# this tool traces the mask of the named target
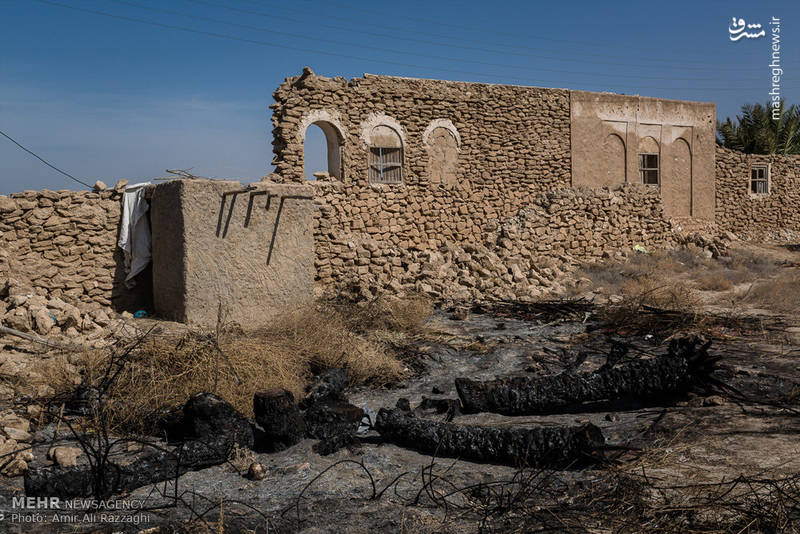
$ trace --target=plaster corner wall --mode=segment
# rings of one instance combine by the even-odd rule
[[[580,91],[570,91],[572,185],[577,186],[600,187],[626,182],[639,183],[638,153],[658,150],[660,166],[660,189],[666,218],[687,217],[713,221],[715,216],[715,131],[716,117],[714,104]]]
[[[246,330],[265,326],[277,313],[304,305],[311,300],[314,276],[313,227],[315,209],[310,186],[259,182],[250,191],[240,192],[245,188],[239,182],[207,180],[176,180],[155,186],[151,201],[153,241],[153,286],[155,311],[166,318],[204,327],[216,326],[220,305],[223,310],[224,320],[237,322]]]

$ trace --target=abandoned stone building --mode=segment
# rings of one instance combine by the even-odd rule
[[[152,233],[152,267],[127,285],[116,243],[122,191],[67,192],[29,191],[0,198],[0,273],[31,290],[94,305],[128,306],[143,301],[164,317],[205,325],[213,325],[224,307],[230,319],[252,327],[269,320],[269,314],[311,299],[313,294],[354,289],[364,294],[417,292],[448,299],[534,298],[557,289],[562,266],[630,248],[667,246],[685,231],[732,232],[745,239],[795,239],[800,228],[800,156],[746,155],[715,146],[715,104],[567,90],[366,75],[351,80],[318,76],[306,68],[302,75],[286,79],[275,92],[272,107],[274,174],[248,186],[228,181],[178,180],[146,187]],[[309,182],[304,171],[304,139],[311,124],[325,132],[328,170]]]

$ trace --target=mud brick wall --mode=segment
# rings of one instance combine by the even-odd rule
[[[642,245],[649,249],[670,246],[674,239],[663,213],[663,206],[657,188],[628,184],[608,188],[590,189],[562,188],[534,195],[523,209],[511,217],[486,221],[481,236],[473,240],[448,241],[434,249],[407,248],[386,238],[366,231],[348,229],[349,213],[338,208],[347,203],[346,189],[339,184],[318,182],[315,186],[320,207],[315,229],[318,291],[351,291],[368,297],[386,291],[398,294],[417,293],[450,300],[534,299],[546,293],[563,290],[558,281],[564,271],[574,268],[579,262],[598,258],[618,250],[630,250],[635,245]]]
[[[343,231],[364,231],[376,239],[409,249],[432,250],[448,241],[479,240],[485,220],[509,216],[526,204],[535,192],[570,185],[569,92],[564,90],[370,76],[350,80],[325,78],[306,73],[301,77],[288,79],[274,92],[273,117],[276,174],[284,181],[304,182],[303,141],[307,126],[316,123],[341,133],[341,193],[347,201],[330,205]],[[397,131],[404,141],[403,184],[369,184],[369,146],[364,137],[373,126],[386,123]],[[455,165],[441,181],[431,174],[435,137],[429,135],[432,127],[446,121],[460,140]]]
[[[763,155],[747,154],[717,146],[716,155],[716,221],[719,231],[731,231],[741,238],[753,240],[796,240],[800,235],[800,155]],[[770,169],[770,184],[769,193],[765,195],[752,194],[750,190],[750,170],[753,165],[768,165]]]
[[[383,250],[398,249],[412,254],[436,250],[446,244],[483,242],[486,222],[513,216],[539,192],[570,185],[570,125],[569,92],[564,90],[371,76],[353,79],[319,77],[306,70],[302,76],[288,79],[274,92],[273,116],[276,180],[304,182],[303,144],[306,128],[315,123],[325,131],[329,145],[338,143],[341,165],[328,163],[334,177],[313,184],[322,207],[315,236],[317,279],[324,286],[334,281],[345,261],[356,263],[356,271],[364,274],[369,266],[363,258],[357,259],[346,235],[356,234]],[[380,123],[390,126],[403,140],[403,184],[374,184],[369,181],[369,131]],[[457,157],[436,162],[435,155],[443,150],[441,129],[431,135],[436,126],[446,126],[457,144]],[[374,258],[388,278],[396,278],[402,267],[396,258],[387,266],[385,258]]]
[[[120,214],[120,194],[113,191],[92,192],[88,191],[55,191],[44,190],[23,192],[0,197],[0,292],[36,294],[53,298],[57,297],[72,304],[112,305],[112,299],[127,292],[122,283],[121,258],[116,247]]]

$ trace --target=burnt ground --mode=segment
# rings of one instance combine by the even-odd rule
[[[41,522],[31,519],[8,520],[16,512],[10,499],[22,495],[22,477],[2,480],[3,532],[145,532],[218,531],[220,515],[226,532],[365,532],[592,531],[781,531],[798,529],[795,473],[800,473],[798,399],[800,395],[800,343],[787,319],[755,313],[747,317],[708,317],[702,328],[714,340],[709,353],[721,358],[716,376],[733,389],[664,399],[641,399],[635,403],[600,406],[564,414],[510,417],[483,413],[455,416],[454,424],[530,426],[595,423],[607,436],[606,463],[560,471],[538,470],[436,457],[383,442],[374,430],[359,434],[360,444],[324,457],[311,450],[315,440],[306,440],[280,453],[247,455],[228,464],[185,474],[177,481],[141,488],[121,497],[158,510],[138,513],[139,525],[122,522],[126,514],[75,518],[68,523],[52,523],[52,513],[44,511]],[[575,348],[589,353],[576,370],[589,371],[602,365],[613,341],[629,343],[631,358],[664,353],[666,337],[678,329],[675,320],[657,313],[628,324],[610,327],[599,320],[603,310],[584,303],[561,305],[520,306],[511,304],[477,309],[461,320],[443,310],[431,320],[431,333],[408,349],[415,363],[408,379],[390,389],[359,387],[347,391],[351,402],[374,413],[405,398],[415,407],[426,397],[456,399],[455,377],[482,379],[516,375],[557,373],[575,364]],[[254,460],[267,467],[264,480],[249,480],[240,474]],[[446,416],[428,412],[418,415],[440,421]],[[723,484],[739,480],[735,488]]]

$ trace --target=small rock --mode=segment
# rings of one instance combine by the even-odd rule
[[[69,338],[73,339],[78,337],[80,335],[78,331],[75,327],[69,326],[65,331],[65,335]]]
[[[98,309],[92,313],[92,317],[95,323],[101,327],[107,327],[111,321],[107,313],[103,309]]]
[[[25,458],[22,454],[17,454],[12,461],[5,466],[2,470],[2,473],[7,476],[12,477],[18,476],[24,474],[28,469],[28,463]]]
[[[612,304],[618,304],[622,302],[623,302],[624,298],[622,296],[618,295],[615,294],[608,297],[608,301]]]
[[[703,399],[702,406],[723,406],[728,402],[721,396],[717,395],[713,395]]]
[[[33,320],[37,332],[46,336],[55,325],[55,322],[46,308],[41,308],[37,308],[34,313],[32,309]]]
[[[119,191],[123,191],[126,187],[128,183],[128,180],[124,179],[119,179],[114,187],[114,190]]]
[[[265,478],[266,474],[266,469],[264,465],[258,462],[252,462],[249,467],[247,474],[247,478],[254,480],[261,480]]]
[[[27,442],[31,440],[31,435],[29,432],[15,428],[9,427],[4,427],[3,432],[10,438],[18,442]]]
[[[82,453],[81,449],[76,447],[64,446],[57,446],[49,449],[47,454],[47,458],[53,461],[58,465],[62,467],[72,467],[77,465],[77,459]]]
[[[107,185],[103,182],[99,180],[97,180],[92,188],[96,191],[103,191],[107,189]]]
[[[26,432],[30,430],[30,422],[16,414],[11,410],[6,410],[0,413],[0,425],[5,429],[11,428]]]

